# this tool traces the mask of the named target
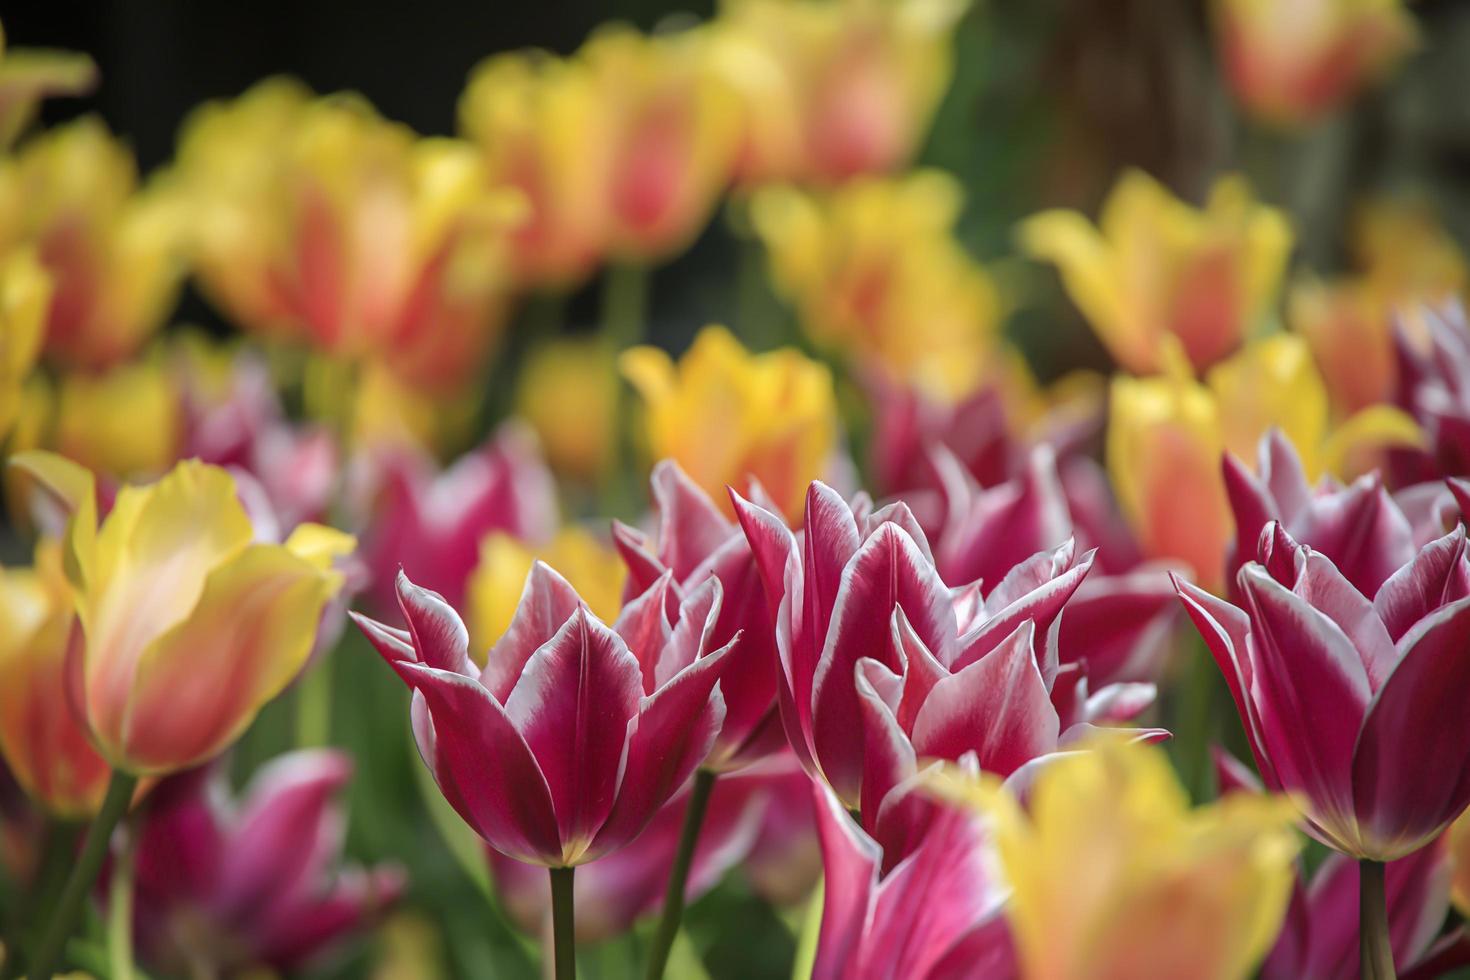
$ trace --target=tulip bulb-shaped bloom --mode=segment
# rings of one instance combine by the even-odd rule
[[[631,841],[708,756],[724,720],[724,704],[717,685],[730,648],[711,649],[709,639],[721,600],[718,580],[711,579],[679,605],[677,622],[670,624],[668,575],[630,603],[611,628],[597,620],[561,576],[539,562],[529,575],[515,620],[488,656],[484,671],[475,669],[468,655],[468,633],[459,615],[438,596],[398,576],[398,597],[409,629],[398,630],[358,615],[353,618],[413,692],[414,733],[421,753],[450,805],[492,848],[514,859],[557,869],[586,863]]]
[[[655,584],[665,573],[672,573],[671,592],[678,599],[698,589],[710,576],[719,580],[724,599],[709,642],[718,647],[741,637],[724,670],[721,684],[726,710],[724,725],[709,764],[714,769],[736,769],[783,744],[775,694],[778,659],[773,622],[753,552],[738,525],[726,517],[704,491],[693,483],[674,461],[665,460],[656,465],[650,481],[658,517],[656,542],[621,522],[614,525],[614,538],[629,571],[626,593],[630,599]]]
[[[1003,877],[1012,889],[1007,910],[1025,976],[1055,980],[1150,977],[1225,980],[1248,977],[1278,935],[1289,898],[1298,843],[1290,828],[1292,806],[1279,799],[1239,794],[1194,811],[1161,750],[1103,738],[1088,752],[1070,753],[1038,769],[1023,805],[998,785],[946,779],[947,786],[966,795],[992,816]]]
[[[65,365],[93,370],[116,364],[134,354],[162,322],[172,308],[183,274],[183,214],[165,181],[157,179],[140,189],[134,157],[93,117],[53,130],[26,144],[0,170],[0,239],[7,244],[32,244],[57,286],[49,311],[45,345],[47,355]]]
[[[102,801],[108,778],[108,766],[91,744],[87,731],[70,710],[66,686],[67,651],[76,619],[61,563],[60,546],[53,540],[45,540],[37,547],[35,568],[11,568],[0,572],[0,720],[0,752],[19,785],[48,812],[66,820],[93,815]]]
[[[155,485],[122,487],[106,517],[99,522],[93,475],[69,461],[46,453],[26,453],[13,462],[36,477],[73,511],[65,537],[65,566],[82,632],[69,653],[73,707],[86,722],[94,744],[113,768],[136,774],[166,773],[193,766],[218,754],[243,732],[260,708],[297,675],[312,650],[323,609],[343,582],[332,561],[352,548],[352,538],[319,525],[299,525],[284,544],[260,543],[228,471],[196,462],[181,463]]]
[[[645,402],[648,444],[654,458],[672,458],[706,493],[722,501],[726,486],[743,486],[754,476],[788,516],[799,514],[806,485],[824,471],[835,448],[838,426],[836,396],[830,370],[792,348],[752,355],[725,328],[713,326],[704,328],[677,364],[662,350],[649,346],[633,348],[622,355],[622,370]]]
[[[229,797],[223,766],[181,774],[157,786],[137,826],[133,930],[143,962],[170,975],[215,975],[266,967],[290,973],[367,927],[397,899],[406,884],[400,868],[336,868],[346,822],[333,798],[351,778],[351,761],[339,751],[317,750],[285,754],[258,770],[238,801]]]
[[[1181,598],[1224,674],[1267,789],[1288,792],[1299,805],[1314,837],[1354,858],[1383,862],[1406,856],[1435,839],[1470,804],[1470,732],[1464,724],[1463,692],[1470,683],[1470,567],[1464,527],[1430,543],[1386,580],[1370,600],[1351,585],[1329,558],[1296,542],[1275,522],[1261,533],[1257,560],[1243,567],[1238,574],[1239,606],[1179,582]]]
[[[1164,187],[1140,171],[1130,171],[1121,178],[1106,202],[1096,227],[1075,211],[1049,211],[1028,219],[1020,228],[1021,242],[1028,253],[1058,266],[1068,293],[1120,366],[1141,374],[1164,368],[1165,340],[1173,336],[1195,368],[1205,368],[1234,350],[1273,304],[1290,250],[1292,233],[1284,215],[1255,201],[1246,182],[1236,175],[1216,182],[1205,209],[1197,209],[1171,195]]]

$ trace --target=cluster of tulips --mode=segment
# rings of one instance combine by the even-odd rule
[[[713,21],[650,33],[606,27],[570,55],[500,53],[472,71],[454,137],[420,137],[351,94],[320,96],[281,78],[192,113],[169,165],[141,179],[128,149],[91,118],[32,133],[37,102],[96,83],[84,56],[10,50],[0,57],[0,398],[8,552],[31,553],[0,571],[0,972],[37,979],[74,967],[113,979],[306,971],[365,933],[395,934],[416,886],[405,864],[344,862],[344,787],[375,760],[333,745],[334,722],[360,708],[331,670],[366,640],[408,690],[399,716],[365,719],[389,741],[413,739],[425,773],[421,815],[557,980],[576,976],[579,951],[632,934],[645,976],[701,976],[684,909],[734,878],[795,933],[796,975],[826,978],[1433,977],[1470,963],[1470,753],[1470,330],[1460,306],[1467,262],[1422,205],[1366,201],[1351,226],[1352,270],[1330,279],[1293,263],[1294,220],[1232,172],[1197,207],[1139,170],[1121,175],[1098,216],[1044,210],[1016,228],[1018,252],[1048,267],[1113,364],[1041,381],[1004,324],[1026,298],[960,242],[961,182],[935,169],[910,169],[951,78],[953,33],[969,13],[956,0],[732,0]],[[1212,25],[1224,78],[1251,124],[1295,133],[1342,108],[1414,46],[1416,27],[1397,0],[1217,1]],[[691,246],[723,202],[758,289],[732,329],[707,325],[677,357],[649,342],[649,271]],[[255,768],[242,789],[230,754],[277,698],[295,708],[295,748]],[[165,328],[187,280],[240,335]],[[599,276],[605,289],[600,330],[567,330],[567,296]],[[377,975],[422,975],[423,964],[396,962]]]

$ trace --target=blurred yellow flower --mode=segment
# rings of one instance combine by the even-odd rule
[[[1024,221],[1019,229],[1020,244],[1030,255],[1057,265],[1069,295],[1117,362],[1136,374],[1161,370],[1165,337],[1176,337],[1196,370],[1206,367],[1232,352],[1268,317],[1276,300],[1293,238],[1284,214],[1256,202],[1245,179],[1234,175],[1218,179],[1203,210],[1179,200],[1147,174],[1134,170],[1123,175],[1105,203],[1097,226],[1075,211],[1049,210]]]
[[[559,474],[583,481],[593,481],[603,474],[610,454],[615,448],[614,418],[619,391],[613,351],[598,337],[557,339],[531,351],[521,368],[516,397],[517,414],[526,420],[536,432],[548,462]]]
[[[611,144],[610,121],[604,115],[595,79],[586,64],[539,51],[499,53],[475,67],[458,105],[459,129],[479,146],[491,182],[514,188],[523,195],[525,207],[510,231],[510,251],[517,281],[531,288],[561,289],[579,284],[602,258],[607,246],[607,201],[597,177],[606,170]]]
[[[643,264],[683,250],[701,229],[729,181],[739,135],[737,107],[729,87],[710,67],[708,30],[695,28],[665,34],[643,35],[619,24],[597,29],[575,56],[588,67],[600,102],[597,111],[610,126],[605,189],[609,248],[614,259]]]
[[[1371,454],[1392,446],[1418,445],[1423,435],[1408,415],[1388,405],[1370,406],[1333,427],[1324,383],[1302,338],[1278,333],[1253,342],[1209,371],[1204,382],[1195,381],[1179,353],[1165,354],[1172,367],[1162,375],[1142,378],[1118,376],[1113,379],[1106,446],[1107,466],[1123,512],[1149,556],[1183,559],[1207,587],[1219,586],[1233,523],[1221,473],[1222,452],[1229,451],[1248,466],[1255,466],[1257,441],[1272,427],[1279,428],[1297,448],[1309,481],[1325,474],[1346,477],[1371,464]]]
[[[754,227],[767,247],[776,286],[797,304],[803,327],[818,345],[837,351],[905,386],[916,386],[940,400],[955,400],[973,391],[991,365],[1001,314],[996,288],[984,271],[955,240],[954,228],[963,199],[957,180],[937,171],[922,171],[904,177],[858,179],[822,196],[779,185],[755,192],[751,204]]]
[[[363,100],[350,94],[318,98],[293,81],[270,78],[234,101],[205,104],[190,117],[181,136],[176,171],[191,212],[197,271],[213,300],[244,327],[268,337],[303,343],[317,351],[349,360],[378,359],[407,381],[426,386],[461,383],[476,372],[496,338],[508,279],[504,266],[504,234],[520,210],[517,194],[490,188],[477,151],[469,142],[418,137],[405,127],[384,120]]]
[[[319,525],[300,524],[283,545],[258,542],[228,471],[194,461],[182,462],[155,484],[121,488],[107,517],[99,523],[94,479],[90,471],[51,453],[31,452],[14,456],[11,463],[29,472],[73,513],[64,538],[64,563],[82,632],[76,677],[76,710],[84,717],[95,746],[113,767],[140,774],[161,774],[193,766],[219,753],[242,734],[260,708],[297,675],[313,647],[324,605],[343,585],[332,561],[353,549],[352,537]]]
[[[952,33],[969,4],[960,0],[727,0],[717,23],[713,62],[739,94],[742,137],[735,177],[743,185],[785,181],[834,184],[856,175],[894,171],[913,158],[953,73]]]
[[[448,453],[464,448],[473,438],[478,413],[477,391],[454,388],[437,391],[406,384],[386,366],[372,362],[348,381],[322,361],[315,361],[308,371],[309,413],[320,420],[347,419],[348,443],[355,448],[413,447],[427,450],[431,455]]]
[[[1215,38],[1232,91],[1245,108],[1264,122],[1283,126],[1300,125],[1330,112],[1386,71],[1414,46],[1418,32],[1403,0],[1215,0],[1212,4]]]
[[[481,541],[479,562],[466,584],[467,617],[471,638],[471,653],[482,666],[486,654],[510,624],[534,561],[542,561],[562,575],[599,619],[610,624],[620,612],[626,567],[613,548],[579,526],[568,526],[560,530],[550,542],[540,546],[529,545],[504,532],[492,532]]]
[[[0,248],[32,244],[55,283],[45,341],[45,352],[64,366],[97,369],[114,365],[135,353],[161,324],[173,307],[184,272],[182,248],[185,216],[162,178],[155,178],[140,190],[136,165],[130,151],[110,135],[100,120],[88,117],[47,132],[26,143],[17,154],[0,162]]]
[[[0,439],[8,434],[21,409],[24,388],[41,350],[52,293],[52,281],[31,250],[19,249],[0,259]]]
[[[712,326],[704,328],[677,364],[664,351],[647,345],[623,352],[619,366],[645,402],[647,443],[654,459],[673,458],[696,483],[729,510],[727,485],[744,491],[749,477],[755,477],[787,516],[798,520],[808,483],[822,474],[835,447],[838,428],[836,401],[831,374],[825,366],[788,347],[759,355],[750,353],[724,327]]]
[[[183,433],[182,405],[174,377],[160,359],[151,359],[122,365],[103,374],[93,375],[74,373],[63,376],[58,383],[51,440],[48,447],[98,473],[132,479],[157,477],[177,460]]]
[[[67,650],[75,619],[69,587],[62,572],[60,542],[44,539],[37,545],[34,568],[0,569],[0,754],[22,788],[52,816],[68,820],[92,816],[101,803],[109,777],[109,767],[92,746],[86,729],[77,722],[71,710],[66,687]]]
[[[1025,807],[993,780],[975,782],[950,774],[944,785],[991,816],[1002,872],[1013,890],[1006,908],[1025,977],[1048,980],[1150,978],[1225,980],[1248,977],[1269,950],[1280,929],[1292,888],[1299,841],[1293,830],[1294,808],[1283,798],[1238,793],[1194,810],[1161,749],[1107,738],[1039,768]]]

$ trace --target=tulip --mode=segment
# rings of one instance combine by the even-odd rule
[[[1470,332],[1463,309],[1456,301],[1439,308],[1422,307],[1403,317],[1396,333],[1398,353],[1398,403],[1414,417],[1424,430],[1425,450],[1397,464],[1408,473],[1409,482],[1441,476],[1470,474]]]
[[[953,31],[969,4],[918,0],[884,4],[858,0],[786,3],[769,0],[734,0],[725,4],[717,27],[714,62],[740,96],[741,137],[735,177],[744,186],[783,181],[832,185],[859,175],[896,171],[917,152],[953,73]]]
[[[62,377],[57,384],[50,439],[44,446],[95,471],[121,480],[156,478],[180,458],[183,424],[180,391],[168,368],[156,359],[125,363],[100,374],[73,373]]]
[[[751,218],[768,251],[775,286],[798,306],[802,327],[816,345],[837,352],[894,384],[911,385],[941,401],[950,403],[972,393],[992,366],[1002,312],[997,290],[987,273],[960,246],[953,233],[963,199],[958,182],[938,171],[923,171],[901,178],[855,180],[819,197],[787,186],[762,189],[751,198]]]
[[[52,291],[52,281],[31,251],[19,250],[0,260],[0,437],[7,435],[21,410],[24,384],[34,367],[40,353]],[[5,62],[0,61],[0,73]]]
[[[537,560],[553,567],[572,585],[594,616],[606,622],[614,620],[622,608],[627,571],[616,550],[605,541],[577,524],[563,527],[544,543],[529,544],[507,532],[492,531],[480,541],[478,562],[466,582],[467,621],[473,651],[487,651],[507,632],[520,600],[524,582]]]
[[[931,978],[968,976],[1007,977],[1015,974],[1014,951],[1003,913],[1004,884],[996,879],[993,853],[980,819],[963,808],[927,801],[917,783],[906,790],[904,803],[924,808],[931,813],[922,834],[905,841],[879,842],[855,825],[831,789],[814,782],[811,790],[815,798],[826,883],[820,932],[812,973],[813,980],[875,980],[882,977]]]
[[[182,249],[183,214],[166,181],[157,178],[140,188],[134,157],[94,118],[85,118],[33,139],[0,168],[0,223],[6,243],[32,245],[56,285],[46,325],[45,354],[64,366],[95,370],[114,365],[136,353],[171,311],[183,276]]]
[[[230,799],[223,767],[174,776],[154,789],[137,827],[132,927],[141,959],[152,968],[170,975],[225,975],[256,968],[295,973],[352,935],[370,930],[382,912],[396,901],[405,885],[402,871],[392,866],[335,869],[342,843],[344,815],[332,800],[350,778],[351,764],[345,753],[316,749],[283,755],[259,770],[238,800]]]
[[[370,462],[371,471],[359,493],[365,500],[363,560],[373,580],[373,598],[379,609],[392,610],[396,604],[395,574],[400,567],[455,604],[463,604],[467,582],[477,565],[481,540],[493,531],[505,531],[521,539],[537,541],[550,537],[556,521],[552,479],[531,440],[519,428],[505,427],[477,450],[465,455],[440,473],[421,452],[389,452]]]
[[[1329,558],[1297,543],[1274,521],[1261,534],[1257,560],[1239,570],[1240,607],[1181,582],[1177,589],[1227,680],[1267,788],[1293,794],[1314,837],[1360,861],[1386,862],[1411,854],[1437,837],[1470,802],[1470,738],[1461,737],[1456,692],[1470,661],[1461,634],[1470,627],[1470,568],[1463,526],[1431,543],[1387,579],[1371,601],[1351,585]]]
[[[98,750],[113,768],[135,774],[161,774],[191,767],[218,754],[241,734],[259,710],[297,674],[311,650],[322,608],[342,584],[331,560],[352,548],[351,538],[318,525],[300,525],[284,545],[253,543],[255,532],[227,471],[195,462],[181,463],[155,484],[122,488],[109,514],[98,523],[93,476],[88,471],[51,453],[24,453],[12,461],[50,489],[73,512],[64,541],[66,570],[83,634],[69,658],[77,680],[72,696]]]
[[[1298,844],[1290,828],[1291,806],[1280,799],[1240,794],[1194,810],[1161,751],[1108,738],[1097,742],[1091,751],[1067,754],[1036,771],[1023,807],[1008,791],[988,784],[946,782],[991,815],[1003,879],[1012,891],[1006,907],[1024,976],[1054,978],[1190,977],[1195,978],[1241,978],[1251,975],[1280,930],[1288,904]]]
[[[1021,244],[1028,254],[1057,265],[1068,293],[1117,363],[1133,373],[1153,373],[1166,366],[1166,338],[1175,337],[1192,366],[1201,370],[1231,353],[1270,312],[1289,254],[1293,236],[1284,214],[1256,202],[1243,178],[1231,175],[1216,181],[1204,210],[1191,208],[1141,171],[1128,171],[1110,193],[1096,227],[1075,211],[1053,210],[1028,218],[1019,229]]]
[[[110,772],[107,764],[92,746],[86,728],[73,716],[67,698],[66,660],[68,647],[76,619],[61,563],[60,546],[53,540],[43,540],[37,548],[34,568],[12,568],[0,572],[0,614],[4,620],[0,635],[0,754],[21,787],[48,812],[64,820],[92,816],[101,805]]]
[[[1216,0],[1213,4],[1215,39],[1233,94],[1246,110],[1268,124],[1285,127],[1302,125],[1330,113],[1399,61],[1415,44],[1417,33],[1412,19],[1401,0],[1287,0],[1265,4],[1252,0]]]
[[[530,288],[567,289],[582,282],[604,255],[608,246],[608,201],[598,183],[611,153],[611,131],[594,77],[585,63],[537,51],[504,53],[490,57],[475,68],[458,105],[459,129],[478,145],[491,182],[521,192],[526,208],[512,221],[508,242],[516,280]]]
[[[630,599],[652,587],[665,574],[672,575],[670,586],[675,601],[693,593],[711,577],[720,582],[723,602],[709,642],[718,648],[742,637],[728,658],[721,684],[726,709],[725,722],[707,766],[718,771],[735,770],[783,744],[775,699],[777,663],[775,629],[754,555],[741,529],[672,460],[655,465],[650,482],[658,519],[656,540],[620,522],[614,522],[614,539],[629,571],[625,593]]]
[[[682,251],[702,228],[729,179],[738,133],[734,96],[709,65],[709,32],[699,28],[648,36],[616,24],[598,29],[581,47],[575,57],[587,65],[599,100],[597,110],[610,127],[608,155],[604,172],[609,251],[616,260],[641,264]]]
[[[686,896],[691,901],[713,889],[728,872],[741,868],[749,875],[748,863],[763,838],[778,833],[787,842],[793,834],[785,813],[793,796],[805,814],[806,833],[811,833],[808,779],[790,756],[770,764],[761,764],[721,780],[714,789],[687,880]],[[598,942],[626,933],[637,921],[660,912],[667,872],[674,859],[690,794],[683,790],[660,809],[645,831],[625,848],[582,867],[575,880],[576,930],[578,942]],[[542,934],[550,916],[550,895],[545,876],[536,868],[488,851],[494,888],[514,923],[532,935]],[[798,897],[814,884],[818,867],[796,870]],[[762,868],[763,873],[790,873],[790,869]],[[783,883],[786,898],[792,886]]]
[[[1359,953],[1359,877],[1352,862],[1341,854],[1330,854],[1307,881],[1300,867],[1281,934],[1261,967],[1263,980],[1321,980],[1354,975]],[[1439,954],[1441,944],[1434,943],[1448,911],[1450,866],[1448,850],[1437,842],[1386,866],[1386,878],[1390,937],[1398,973],[1418,975],[1419,966]],[[1261,785],[1253,772],[1223,750],[1215,748],[1216,771],[1222,794],[1242,792],[1261,793]]]
[[[716,689],[731,646],[713,649],[708,639],[720,612],[720,586],[714,578],[683,601],[672,626],[668,614],[669,576],[628,604],[611,629],[596,619],[566,581],[540,562],[532,570],[512,625],[489,653],[484,671],[474,669],[468,655],[468,633],[459,615],[436,594],[416,586],[400,572],[397,594],[409,629],[399,630],[354,614],[355,621],[413,692],[414,731],[419,750],[451,806],[489,846],[510,858],[550,868],[557,976],[572,976],[573,869],[632,842],[709,754],[724,720],[724,700]]]
[[[0,28],[0,148],[9,149],[34,119],[41,101],[50,96],[71,96],[83,94],[96,86],[97,66],[84,54],[60,51],[6,48],[3,28]]]
[[[620,387],[611,348],[599,338],[585,339],[563,338],[533,350],[521,367],[516,396],[516,413],[534,430],[543,448],[549,465],[560,475],[594,485],[607,468],[618,439],[614,422]]]
[[[337,359],[378,361],[407,383],[421,387],[458,386],[474,374],[495,341],[506,282],[501,270],[502,237],[517,208],[513,194],[490,189],[472,145],[448,139],[424,139],[379,117],[364,101],[352,96],[318,99],[293,82],[272,78],[230,103],[211,103],[194,112],[181,138],[175,170],[193,221],[198,272],[211,299],[242,326],[267,338],[293,341]]]
[[[776,618],[780,666],[777,683],[781,716],[789,741],[809,771],[829,784],[846,805],[860,808],[870,831],[888,807],[883,800],[915,774],[919,758],[956,759],[975,752],[981,768],[1006,775],[1038,756],[1057,750],[1066,724],[1091,721],[1085,696],[1077,698],[1075,674],[1057,695],[1077,713],[1064,720],[1052,700],[1059,667],[1053,624],[1091,567],[1092,555],[1077,559],[1071,543],[1027,559],[982,597],[978,583],[951,591],[938,577],[926,538],[902,502],[871,513],[866,503],[854,508],[824,484],[813,483],[808,494],[803,539],[800,543],[773,512],[733,495]]]
[[[831,374],[825,366],[790,348],[752,355],[723,327],[705,327],[676,365],[663,350],[649,346],[632,348],[621,356],[621,369],[645,401],[648,449],[654,458],[672,458],[707,494],[722,500],[726,485],[743,486],[754,477],[786,515],[799,513],[806,485],[826,467],[835,448],[837,433],[837,407]]]

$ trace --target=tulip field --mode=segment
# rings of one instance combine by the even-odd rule
[[[302,66],[229,88],[162,38],[159,72],[192,63],[207,91],[173,119],[162,154],[109,73],[115,48],[59,47],[6,10],[0,66],[0,979],[495,978],[734,980],[1311,980],[1470,977],[1470,66],[1470,7],[1442,0],[722,0],[685,11],[628,2],[570,46],[482,43],[469,22],[444,55],[476,47],[440,131],[396,118],[367,81],[322,90],[313,51],[351,52],[373,19],[272,50]],[[109,4],[118,26],[160,14]]]

